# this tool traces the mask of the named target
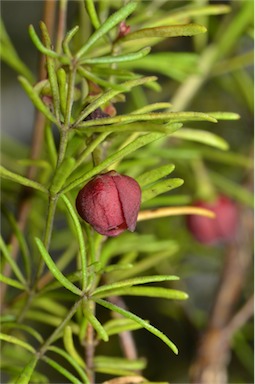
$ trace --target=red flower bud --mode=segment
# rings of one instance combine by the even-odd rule
[[[206,244],[212,244],[217,242],[230,240],[234,236],[237,224],[238,218],[238,212],[235,203],[225,196],[219,196],[216,201],[212,202],[197,201],[194,206],[208,209],[214,212],[216,216],[214,220],[206,217],[195,215],[187,216],[187,225],[189,230],[196,239],[200,242]]]
[[[116,236],[118,235],[127,229],[131,231],[135,230],[136,223],[141,201],[141,190],[139,184],[131,177],[119,174],[113,170],[106,173],[96,176],[79,191],[76,201],[76,207],[78,212],[82,219],[89,223],[96,231],[103,235],[110,236]]]

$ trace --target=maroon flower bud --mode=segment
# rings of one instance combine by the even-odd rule
[[[196,239],[200,242],[206,244],[212,244],[217,242],[230,240],[234,236],[237,224],[238,218],[238,212],[235,203],[225,196],[219,196],[216,201],[212,202],[197,201],[194,205],[196,207],[205,208],[211,210],[216,214],[215,219],[197,215],[193,215],[187,216],[187,225],[189,230]]]
[[[119,174],[113,170],[106,173],[96,176],[79,191],[76,201],[76,207],[78,212],[82,219],[89,223],[96,231],[103,235],[110,236],[116,236],[118,235],[127,229],[131,231],[135,230],[136,223],[141,201],[141,190],[139,184],[131,177]]]

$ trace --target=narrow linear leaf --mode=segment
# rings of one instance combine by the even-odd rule
[[[136,315],[105,300],[100,299],[96,299],[95,302],[110,310],[114,312],[116,312],[127,318],[134,320],[144,328],[159,338],[176,354],[178,354],[178,350],[174,343],[164,334],[156,328],[153,326],[149,324],[144,320]]]
[[[79,30],[79,26],[75,26],[69,31],[67,33],[63,41],[62,45],[64,53],[71,59],[72,59],[72,55],[70,50],[69,48],[69,44],[72,39],[78,31]]]
[[[27,178],[8,170],[2,166],[0,166],[0,176],[6,179],[8,179],[19,184],[44,192],[48,192],[46,188],[40,184]]]
[[[59,90],[56,71],[56,63],[54,58],[50,56],[46,56],[46,60],[47,70],[49,81],[51,88],[54,110],[56,117],[56,118],[59,122],[60,116],[60,101]],[[52,43],[46,26],[44,22],[40,21],[40,26],[45,44],[46,48],[50,50]]]
[[[149,53],[151,49],[150,47],[146,47],[137,52],[125,54],[125,55],[112,56],[108,56],[95,58],[88,58],[81,60],[81,64],[103,64],[118,63],[132,61],[140,59],[149,54]]]
[[[83,47],[77,52],[76,57],[78,59],[84,55],[91,47],[91,46],[95,44],[95,42],[103,36],[116,25],[120,22],[126,19],[128,15],[129,15],[136,9],[137,5],[137,3],[133,2],[131,2],[110,16],[89,38]]]
[[[34,44],[40,52],[47,56],[49,56],[55,58],[60,58],[61,56],[54,51],[45,47],[39,38],[33,26],[31,24],[28,29],[28,30],[30,37]]]
[[[211,112],[208,114],[218,120],[238,120],[240,119],[240,115],[236,113],[230,112]]]
[[[88,13],[91,23],[95,29],[97,29],[99,28],[101,24],[99,19],[97,15],[95,7],[94,2],[93,0],[88,0],[84,1],[86,9]]]
[[[171,123],[191,121],[208,121],[216,123],[217,121],[215,118],[207,114],[198,112],[151,112],[149,113],[141,114],[117,115],[113,117],[102,118],[91,121],[87,121],[83,122],[78,125],[79,128],[89,128],[87,127],[93,128],[93,126],[110,124],[117,123],[127,123],[137,121],[163,121]]]
[[[43,102],[40,97],[36,92],[33,87],[27,80],[27,79],[21,76],[19,76],[18,79],[20,82],[23,88],[32,102],[39,111],[43,113],[42,114],[52,122],[56,124],[57,124],[57,121],[55,117],[46,106]]]
[[[178,246],[176,243],[172,243],[174,244],[169,245],[169,249],[161,251],[161,252],[154,253],[151,255],[147,256],[140,261],[136,262],[136,263],[133,267],[133,268],[123,271],[113,272],[111,275],[111,279],[116,281],[125,278],[129,278],[133,276],[138,275],[148,270],[153,267],[157,266],[160,262],[170,258],[172,256],[179,250]]]
[[[162,26],[142,29],[128,34],[122,38],[122,41],[126,41],[135,40],[143,38],[150,38],[161,37],[165,38],[167,37],[188,36],[192,36],[197,34],[204,33],[207,31],[206,27],[198,24],[192,23],[194,24],[183,24],[167,26]]]
[[[155,123],[156,122],[139,121],[139,119],[132,119],[136,122],[127,122],[119,123],[112,125],[103,125],[91,124],[91,126],[81,127],[74,129],[79,133],[83,133],[88,134],[88,132],[109,133],[122,133],[131,132],[135,133],[144,132],[164,132],[168,134],[173,132],[182,127],[182,123],[178,123],[166,124],[161,122]]]
[[[121,333],[127,331],[131,331],[141,329],[142,327],[141,325],[137,323],[130,319],[124,318],[118,318],[120,319],[116,319],[110,320],[104,324],[104,328],[109,336]]]
[[[126,89],[121,84],[113,83],[109,81],[104,80],[100,77],[95,74],[95,72],[92,73],[91,71],[85,68],[80,66],[77,70],[80,75],[86,79],[87,79],[94,82],[99,85],[107,89],[111,89],[120,91],[121,92],[125,92]]]
[[[231,8],[229,5],[221,4],[211,4],[203,6],[201,4],[197,5],[189,5],[178,8],[174,11],[173,11],[168,15],[159,17],[158,20],[151,21],[149,20],[147,24],[155,26],[173,24],[184,21],[188,18],[203,16],[215,15],[227,13],[231,12]]]
[[[102,298],[112,296],[137,296],[152,297],[168,299],[181,300],[186,300],[189,296],[184,292],[176,290],[159,287],[142,287],[138,286],[138,287],[129,286],[129,287],[116,288],[108,291],[98,293],[93,295],[93,297],[100,298]]]
[[[65,348],[68,353],[68,356],[72,358],[79,366],[85,368],[85,362],[78,353],[74,345],[72,331],[71,327],[69,325],[65,327],[64,332],[63,340]]]
[[[44,260],[46,264],[54,276],[65,288],[69,290],[75,294],[81,296],[82,292],[79,288],[70,282],[62,273],[58,268],[47,251],[42,242],[39,238],[35,237],[35,241],[40,252],[40,253]]]
[[[51,124],[47,123],[45,127],[45,140],[47,147],[48,155],[50,164],[51,164],[53,169],[57,168],[56,167],[57,161],[57,151],[55,142],[52,130]]]
[[[13,272],[18,279],[20,283],[16,282],[22,286],[21,290],[22,288],[23,290],[25,286],[26,288],[26,280],[23,275],[18,265],[10,253],[1,235],[0,238],[0,248],[2,252],[3,255],[9,264]],[[4,276],[1,278],[5,279],[6,277]],[[17,288],[19,287],[17,286],[16,286]]]
[[[0,56],[2,60],[6,62],[8,66],[12,68],[20,74],[27,78],[29,81],[34,82],[35,80],[33,74],[30,70],[23,62],[19,57],[5,28],[5,26],[2,19],[0,21],[0,27],[1,45]]]
[[[80,376],[83,381],[81,382],[84,384],[90,384],[89,381],[89,380],[84,370],[84,369],[81,368],[77,362],[72,356],[67,353],[62,349],[55,346],[50,346],[49,345],[48,350],[55,352],[63,357],[73,366]],[[83,361],[83,366],[85,366],[85,364]]]
[[[43,356],[42,359],[43,360],[52,367],[58,372],[68,379],[71,383],[76,384],[84,384],[70,372],[61,365],[56,362],[56,361],[46,356]]]
[[[178,178],[171,178],[173,179],[169,179],[157,182],[147,189],[143,190],[142,191],[142,202],[144,202],[158,195],[169,191],[176,188],[180,187],[184,182],[182,179]]]
[[[57,71],[57,76],[59,91],[60,103],[60,107],[63,115],[65,115],[66,109],[67,91],[67,76],[66,72],[63,68],[59,68]]]
[[[207,131],[192,129],[187,128],[183,128],[182,130],[173,133],[172,136],[176,138],[198,142],[212,146],[222,150],[228,150],[229,146],[229,145],[224,139],[217,135],[213,133]]]
[[[15,218],[13,213],[4,206],[3,208],[3,212],[4,214],[7,218],[12,228],[17,240],[19,244],[20,249],[24,266],[25,273],[27,278],[26,281],[30,281],[31,273],[31,262],[30,253],[26,239],[20,227],[17,222],[16,218]]]
[[[28,363],[23,369],[21,373],[18,377],[15,382],[15,384],[27,384],[31,383],[31,378],[33,374],[35,368],[39,358],[37,355],[34,355]]]
[[[168,109],[172,107],[172,104],[168,102],[160,102],[156,103],[150,104],[138,109],[131,112],[133,114],[141,114],[151,112],[160,109]]]
[[[11,328],[12,329],[18,329],[26,332],[33,336],[35,339],[41,343],[43,343],[43,339],[40,333],[35,330],[35,329],[31,327],[26,325],[13,322],[7,322],[9,323],[5,323],[4,326],[5,329]]]
[[[96,370],[99,369],[101,370],[106,368],[111,369],[119,369],[134,371],[141,370],[145,368],[146,363],[145,359],[139,358],[141,359],[130,360],[125,358],[121,358],[110,356],[112,357],[104,356],[96,356],[94,360]]]
[[[29,344],[11,335],[0,333],[0,340],[6,341],[6,342],[14,344],[23,348],[33,353],[35,353],[35,349]]]
[[[0,273],[0,281],[5,284],[8,285],[9,285],[18,289],[20,289],[24,291],[25,289],[26,291],[26,286],[22,284],[18,281],[3,275],[4,274]]]
[[[81,272],[82,282],[82,288],[83,292],[86,288],[87,284],[87,258],[84,237],[79,219],[78,218],[77,214],[68,198],[62,194],[61,197],[64,202],[73,221],[74,225],[77,235],[79,245],[80,255]]]
[[[139,184],[142,187],[146,185],[148,185],[172,173],[175,168],[176,167],[172,164],[167,164],[147,172],[137,177],[136,176],[136,180]]]
[[[104,292],[108,292],[106,291],[125,287],[130,287],[134,285],[143,284],[154,282],[171,281],[175,280],[179,280],[179,276],[169,275],[151,275],[153,276],[138,277],[110,284],[104,285],[99,287],[93,292],[92,297],[97,295],[98,294]]]
[[[84,312],[89,322],[97,332],[99,338],[106,342],[109,340],[108,334],[107,333],[101,324],[98,320],[90,310],[89,308],[84,308]]]

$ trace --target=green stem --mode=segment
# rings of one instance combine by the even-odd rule
[[[76,68],[74,63],[70,68],[68,84],[68,90],[67,97],[65,114],[64,119],[64,124],[66,129],[68,128],[70,124],[71,114],[74,97],[75,78],[76,72]]]
[[[60,141],[58,155],[57,165],[56,170],[58,169],[64,158],[67,146],[68,140],[68,130],[64,129],[62,129],[60,133]]]
[[[43,243],[48,251],[50,243],[52,234],[53,225],[55,213],[58,197],[57,195],[51,195],[49,198],[48,212],[47,216],[45,232],[44,239]],[[43,258],[41,256],[40,258],[38,267],[34,284],[34,288],[37,284],[38,280],[40,277],[43,270],[44,264]]]
[[[80,298],[79,300],[75,302],[69,313],[68,313],[64,319],[61,323],[54,331],[44,343],[41,347],[39,353],[40,358],[46,351],[49,345],[57,338],[60,333],[65,327],[70,320],[77,311],[77,310],[83,299],[84,298]]]

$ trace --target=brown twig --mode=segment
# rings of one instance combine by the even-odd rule
[[[85,346],[85,357],[88,375],[90,383],[93,384],[95,383],[95,378],[94,363],[95,345],[94,334],[94,330],[93,326],[89,323],[87,327],[86,337]]]

